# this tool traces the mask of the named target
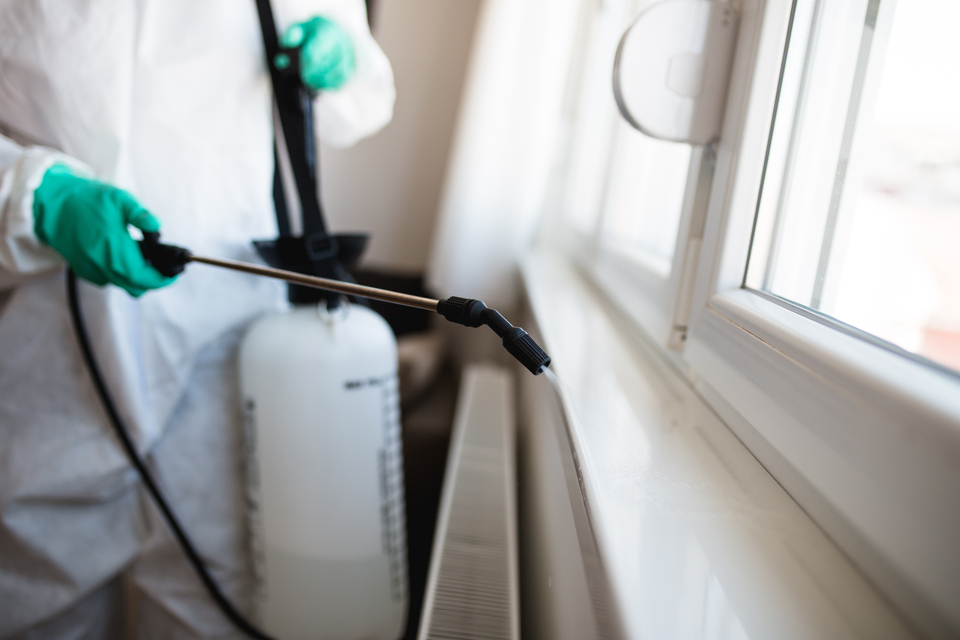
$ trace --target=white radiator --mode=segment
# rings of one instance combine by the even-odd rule
[[[515,454],[515,393],[513,377],[504,369],[488,365],[473,365],[464,370],[448,458],[418,640],[519,640]]]

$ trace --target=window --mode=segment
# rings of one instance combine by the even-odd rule
[[[653,271],[665,278],[669,275],[679,227],[691,154],[690,145],[652,139],[638,132],[621,120],[618,124],[599,231],[604,245],[642,261]]]
[[[616,115],[610,88],[610,71],[617,39],[648,2],[583,2],[588,14],[570,83],[564,167],[554,188],[561,198],[561,238],[575,260],[685,376],[760,461],[860,567],[921,628],[933,635],[951,635],[960,625],[960,395],[960,214],[960,42],[951,32],[960,19],[960,4],[953,0],[744,0],[721,140],[708,149],[655,141],[631,129]]]
[[[618,116],[607,90],[619,32],[628,21],[633,2],[621,1],[593,5],[585,9],[585,13],[578,55],[573,56],[574,68],[570,74],[578,89],[570,98],[573,105],[568,114],[573,132],[568,151],[568,168],[562,187],[566,221],[578,232],[588,234],[592,232],[599,216],[598,202],[602,199],[606,172]]]
[[[612,96],[612,67],[619,39],[641,11],[656,2],[650,0],[608,0],[598,3],[586,2],[580,45],[570,77],[569,140],[565,150],[567,168],[557,188],[562,193],[563,229],[582,265],[597,275],[598,283],[609,290],[617,289],[620,301],[636,315],[645,317],[644,329],[664,346],[684,332],[685,319],[677,319],[677,290],[681,288],[684,259],[688,259],[685,232],[695,214],[690,173],[699,173],[703,154],[688,145],[652,139],[633,129],[620,117]]]
[[[960,44],[948,27],[960,17],[960,4],[950,0],[921,0],[897,3],[896,9],[881,15],[879,0],[833,3],[798,1],[788,45],[746,280],[747,286],[785,298],[954,369],[960,369],[960,254],[951,240],[960,237],[960,86],[939,76],[945,69],[960,74]]]

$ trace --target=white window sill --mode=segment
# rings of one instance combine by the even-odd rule
[[[699,374],[697,386],[738,435],[796,499],[863,569],[931,636],[955,637],[958,614],[957,608],[960,525],[957,508],[960,485],[960,401],[955,378],[793,311],[749,290],[735,290],[714,296],[690,334],[686,357]]]
[[[561,256],[537,251],[524,264],[524,279],[535,320],[561,383],[559,393],[565,414],[567,435],[579,468],[579,481],[593,539],[620,626],[626,638],[871,638],[914,637],[910,628],[703,401],[686,380],[590,285]]]

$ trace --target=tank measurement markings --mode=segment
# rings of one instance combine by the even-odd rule
[[[388,377],[394,377],[392,373],[378,378],[371,378],[360,380],[349,380],[344,382],[344,388],[348,390],[355,390],[373,386],[377,387],[389,383]]]
[[[407,582],[406,534],[405,519],[405,503],[403,491],[402,444],[399,405],[399,383],[396,374],[390,374],[378,380],[377,385],[380,389],[383,421],[383,446],[379,455],[381,503],[381,516],[383,540],[383,550],[388,556],[390,563],[391,594],[394,601],[401,602],[406,598]]]
[[[243,404],[244,445],[243,450],[246,492],[245,490],[247,523],[248,530],[247,534],[254,581],[254,601],[261,602],[267,598],[266,557],[263,539],[259,469],[256,455],[257,447],[256,408],[253,399],[247,398]]]

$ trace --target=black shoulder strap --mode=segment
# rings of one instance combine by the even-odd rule
[[[264,47],[279,115],[280,124],[301,207],[304,236],[328,235],[318,194],[318,177],[313,125],[312,96],[299,80],[299,56],[289,54],[291,64],[281,72],[273,62],[279,54],[287,52],[281,50],[270,0],[256,0]],[[279,162],[275,162],[275,170],[273,191],[280,235],[290,236],[288,211],[281,178]],[[275,144],[275,159],[279,160],[279,150]]]
[[[280,238],[253,242],[263,259],[272,266],[327,278],[352,280],[346,270],[360,258],[369,236],[361,233],[331,235],[327,232],[319,197],[317,164],[313,124],[312,95],[300,80],[299,50],[280,48],[270,0],[256,0],[265,50],[285,145],[281,146],[276,139],[274,144],[275,167],[273,192]],[[291,234],[288,209],[281,177],[280,153],[284,146],[290,162],[302,211],[303,235],[295,237]],[[325,300],[331,309],[340,303],[340,295],[291,283],[288,292],[289,300],[297,305]],[[289,62],[283,70],[278,69],[273,60],[280,54],[288,56]]]

